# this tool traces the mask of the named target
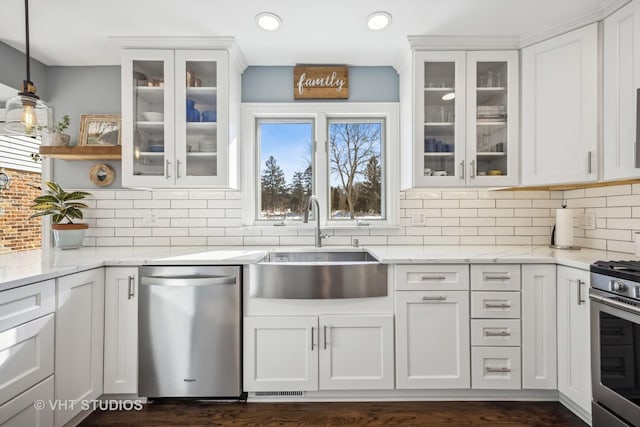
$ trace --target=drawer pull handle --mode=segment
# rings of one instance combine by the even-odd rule
[[[511,369],[507,367],[502,367],[496,368],[490,367],[486,367],[486,371],[489,372],[496,373],[500,373],[511,372]]]
[[[446,299],[446,297],[442,296],[432,296],[434,297],[427,296],[423,296],[422,299],[424,301],[445,301]]]
[[[311,330],[311,351],[315,350],[314,349],[315,344],[314,341],[315,332],[314,331],[315,329],[312,325]]]
[[[489,309],[490,308],[498,308],[507,309],[511,308],[511,305],[509,304],[504,303],[500,304],[496,304],[486,303],[485,306],[485,308]]]
[[[485,336],[489,337],[504,336],[502,337],[511,336],[511,333],[506,331],[494,332],[489,331],[485,331]]]
[[[510,276],[508,275],[494,275],[496,276],[491,275],[487,275],[486,277],[485,275],[485,280],[510,280]]]
[[[131,275],[128,278],[128,298],[129,300],[135,297],[135,276]]]
[[[422,280],[445,280],[446,278],[446,276],[440,275],[436,276],[422,276]]]

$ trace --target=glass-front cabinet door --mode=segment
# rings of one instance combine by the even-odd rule
[[[416,96],[415,117],[417,139],[415,152],[416,186],[465,185],[465,150],[464,146],[465,136],[465,52],[417,52],[415,57],[416,63],[416,88],[422,95]]]
[[[228,151],[227,137],[228,110],[226,101],[228,97],[228,60],[226,51],[206,50],[155,50],[126,49],[123,53],[122,73],[123,101],[122,109],[123,137],[123,187],[220,187],[227,185]]]
[[[227,160],[226,145],[222,136],[227,134],[224,128],[228,122],[226,118],[227,113],[219,99],[226,99],[226,85],[219,83],[227,81],[226,52],[185,50],[175,52],[176,95],[176,182],[180,185],[214,185],[224,183],[227,173]]]
[[[122,118],[123,170],[123,185],[158,186],[172,182],[171,166],[174,162],[173,140],[174,136],[174,110],[173,106],[174,92],[173,50],[129,50],[124,53],[122,68],[123,90]]]
[[[518,131],[517,127],[518,87],[517,52],[509,51],[486,52],[467,52],[467,149],[466,158],[469,164],[467,184],[481,186],[510,185],[518,185],[517,160],[517,147]]]
[[[415,51],[414,56],[415,88],[416,92],[414,109],[415,135],[415,173],[414,182],[416,187],[445,186],[491,186],[518,185],[517,156],[518,60],[517,51]]]

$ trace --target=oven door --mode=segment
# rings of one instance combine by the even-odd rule
[[[634,425],[640,425],[640,304],[623,298],[613,297],[606,293],[590,288],[592,390],[594,403],[604,407],[619,417]]]

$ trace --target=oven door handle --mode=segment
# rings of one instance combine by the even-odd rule
[[[591,293],[590,298],[595,301],[621,310],[633,314],[640,315],[640,309],[636,307],[616,301],[606,297],[599,296]]]

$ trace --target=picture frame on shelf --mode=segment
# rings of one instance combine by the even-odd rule
[[[121,115],[105,114],[95,114],[91,115],[81,115],[81,120],[79,137],[78,142],[78,146],[110,146],[121,145]]]

